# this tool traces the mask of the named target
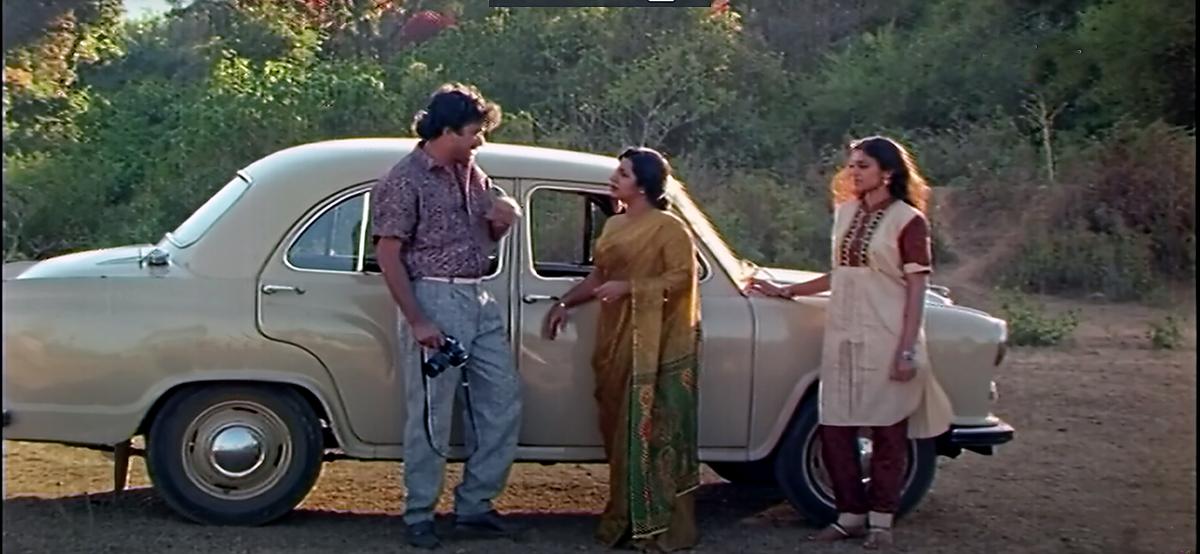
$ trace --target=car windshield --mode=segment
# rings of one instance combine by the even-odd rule
[[[719,264],[727,270],[731,277],[738,281],[742,280],[747,276],[750,269],[747,262],[737,256],[712,224],[705,213],[696,205],[682,184],[672,179],[670,195],[673,202],[680,212],[689,223],[699,239],[707,245]]]
[[[199,240],[215,222],[235,204],[250,186],[250,182],[239,174],[223,187],[173,231],[166,235],[166,239],[175,246],[181,248],[187,248]]]

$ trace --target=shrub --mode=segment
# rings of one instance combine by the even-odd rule
[[[1175,316],[1169,315],[1164,318],[1150,323],[1147,335],[1152,347],[1157,350],[1172,350],[1181,347],[1183,342],[1183,336],[1179,321]]]
[[[1002,286],[1026,292],[1057,294],[1084,293],[1101,294],[1109,299],[1120,301],[1144,299],[1158,287],[1152,270],[1146,239],[1124,230],[1111,233],[1097,233],[1078,226],[1067,230],[1030,234],[1013,259],[1001,268],[999,281]]]
[[[1009,343],[1015,346],[1030,346],[1037,347],[1058,345],[1070,337],[1078,325],[1077,312],[1069,311],[1059,315],[1050,315],[1045,313],[1044,309],[1018,293],[1001,293],[1001,302],[1000,313],[1007,320]]]
[[[1064,182],[1077,183],[1033,193],[1038,197],[1017,199],[1044,213],[1025,229],[1021,244],[997,271],[1002,285],[1030,292],[1055,293],[1100,293],[1114,300],[1138,300],[1148,298],[1165,279],[1195,279],[1195,138],[1190,132],[1158,123],[1143,127],[1122,125],[1100,141],[1073,152],[1064,168]]]
[[[1159,122],[1143,127],[1120,125],[1096,151],[1094,164],[1096,175],[1084,202],[1094,226],[1112,226],[1118,222],[1137,234],[1146,237],[1155,270],[1169,277],[1195,278],[1195,220],[1196,145],[1194,134]],[[1098,221],[1097,214],[1111,214],[1114,221]]]

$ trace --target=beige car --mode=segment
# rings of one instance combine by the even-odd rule
[[[148,470],[157,490],[171,506],[192,520],[221,524],[261,524],[293,510],[313,486],[325,459],[400,459],[405,418],[402,369],[393,366],[395,312],[367,237],[371,184],[416,144],[406,139],[359,139],[318,143],[287,149],[250,164],[160,243],[78,253],[4,268],[5,440],[47,441],[115,451],[117,487],[123,487],[131,438],[144,435]],[[739,286],[754,271],[788,283],[814,277],[808,271],[756,269],[735,255],[683,190],[675,186],[672,200],[699,240],[704,341],[700,385],[700,458],[732,483],[776,483],[800,511],[820,521],[833,515],[831,491],[815,435],[817,379],[826,296],[787,301],[745,295]],[[540,323],[555,299],[589,272],[594,241],[611,211],[607,183],[615,158],[524,146],[488,145],[478,153],[478,161],[498,185],[520,200],[527,215],[500,245],[487,284],[508,312],[515,360],[523,382],[524,408],[518,460],[542,462],[602,462],[590,360],[597,307],[581,306],[562,336],[551,343],[540,336]],[[929,293],[927,328],[934,369],[954,404],[954,428],[936,440],[911,441],[902,511],[913,508],[932,485],[938,455],[956,456],[964,449],[990,455],[993,446],[1012,440],[1013,429],[990,413],[996,394],[993,377],[1005,354],[1006,323],[982,312],[954,305],[944,294]],[[462,456],[463,424],[456,423],[455,455]],[[863,437],[862,461],[869,465],[870,440]]]

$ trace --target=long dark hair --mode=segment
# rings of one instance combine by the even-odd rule
[[[650,204],[660,210],[664,211],[670,209],[670,202],[666,190],[666,185],[671,173],[671,168],[665,157],[660,153],[652,149],[644,147],[635,147],[627,149],[618,156],[619,161],[628,159],[631,163],[638,187],[642,190]]]
[[[412,127],[413,132],[424,141],[439,138],[447,128],[457,133],[464,127],[471,124],[480,123],[485,131],[493,130],[501,123],[502,115],[499,105],[488,101],[475,87],[457,83],[443,85],[431,95],[428,106],[415,115]]]
[[[876,161],[882,171],[891,173],[887,188],[892,197],[910,204],[921,212],[926,213],[929,188],[925,179],[921,173],[914,157],[902,146],[892,139],[881,136],[873,136],[852,141],[848,147],[849,151],[859,151]],[[832,189],[835,203],[840,203],[854,198],[855,194],[852,180],[846,170],[841,170],[834,178]]]

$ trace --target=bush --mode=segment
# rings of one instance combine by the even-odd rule
[[[1013,258],[1001,268],[999,281],[1002,286],[1022,291],[1046,294],[1062,294],[1081,293],[1100,294],[1109,299],[1119,301],[1143,299],[1156,290],[1157,282],[1152,269],[1146,239],[1124,230],[1119,230],[1111,234],[1095,232],[1079,227],[1066,230],[1031,234]]]
[[[1060,315],[1047,315],[1042,307],[1035,304],[1026,297],[1017,293],[1001,293],[1000,313],[1007,321],[1009,343],[1015,346],[1029,346],[1038,347],[1058,345],[1070,337],[1078,325],[1077,312],[1068,311]]]
[[[1094,177],[1080,207],[1088,211],[1082,215],[1096,228],[1111,228],[1119,224],[1146,238],[1154,269],[1163,275],[1187,279],[1195,277],[1195,222],[1196,143],[1194,133],[1158,122],[1144,127],[1122,125],[1115,129],[1103,144],[1096,146],[1093,165]]]
[[[908,144],[926,176],[934,186],[951,186],[955,187],[1024,184],[1039,180],[1039,154],[1028,138],[1011,119],[999,115],[995,117],[976,121],[965,121],[944,130],[910,132],[898,137]]]
[[[1183,342],[1183,334],[1180,328],[1180,322],[1175,316],[1169,315],[1161,320],[1151,322],[1148,329],[1147,335],[1152,347],[1157,350],[1173,350],[1181,347]]]
[[[1115,300],[1141,300],[1151,296],[1163,281],[1170,279],[1195,279],[1195,137],[1187,131],[1158,123],[1143,127],[1121,125],[1099,141],[1073,152],[1064,164],[1063,182],[1079,183],[1048,189],[1030,191],[1036,198],[1013,199],[1045,212],[1028,226],[1014,256],[1003,261],[997,272],[1002,285],[1029,292],[1050,293],[1099,293]]]

